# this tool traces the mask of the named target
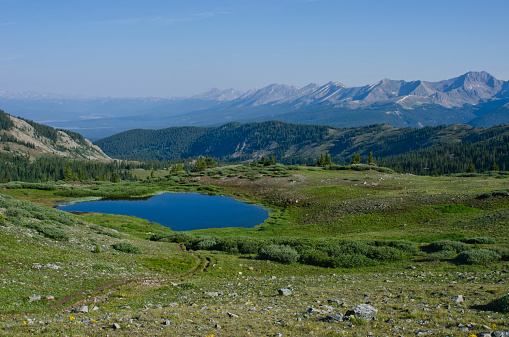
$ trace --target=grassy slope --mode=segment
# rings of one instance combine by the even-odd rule
[[[194,256],[178,250],[176,245],[145,240],[153,232],[166,230],[145,220],[121,216],[89,214],[75,217],[75,224],[64,228],[70,237],[69,241],[57,241],[47,238],[28,228],[10,223],[9,218],[0,231],[0,268],[2,272],[0,288],[0,331],[7,334],[28,334],[32,332],[75,334],[153,335],[157,333],[196,336],[271,335],[282,332],[284,336],[306,335],[312,330],[318,335],[366,334],[373,331],[376,335],[411,335],[420,329],[439,334],[469,335],[458,331],[458,324],[477,323],[471,331],[492,330],[509,330],[505,316],[471,309],[475,305],[484,304],[507,293],[507,262],[498,262],[485,266],[462,266],[448,262],[426,261],[424,252],[411,260],[360,269],[328,269],[297,264],[287,265],[217,252],[196,252]],[[484,192],[509,189],[509,180],[492,177],[423,177],[375,172],[304,170],[290,171],[293,176],[238,178],[246,173],[222,168],[222,177],[211,173],[186,178],[197,182],[214,184],[224,194],[270,206],[275,211],[265,223],[252,229],[225,229],[196,231],[201,234],[267,236],[283,235],[317,237],[334,236],[355,239],[410,239],[418,244],[446,238],[493,236],[500,247],[509,247],[508,232],[509,205],[507,197],[476,198]],[[97,303],[99,310],[85,314],[64,312],[71,304],[95,295],[93,291],[106,283],[125,279],[145,281],[112,291],[105,301]],[[317,321],[327,315],[326,310],[343,313],[351,306],[368,301],[379,310],[378,322],[328,323]],[[62,197],[50,192],[23,189],[1,191],[17,197],[48,204]],[[52,309],[54,302],[29,302],[26,297],[34,293],[54,296],[59,301],[67,296],[78,295],[73,301]],[[175,276],[189,271],[201,261],[196,256],[209,258],[212,262],[205,272],[185,279]],[[114,251],[110,245],[119,241],[130,242],[142,249],[143,254],[135,255]],[[176,188],[171,184],[145,183],[140,191],[151,190]],[[276,296],[277,289],[291,286],[295,295],[282,298]],[[461,293],[467,301],[461,304],[452,303],[450,298]],[[325,312],[306,314],[310,306]],[[111,193],[115,185],[105,185],[100,188]],[[113,332],[112,323],[120,324],[121,330]],[[60,269],[44,267],[47,263],[56,264]],[[217,297],[208,297],[207,292],[220,292]],[[102,248],[100,253],[92,253],[97,244]],[[339,304],[326,302],[334,298],[339,299]],[[239,318],[229,317],[228,312],[238,314]],[[31,268],[38,262],[42,268]],[[174,281],[175,286],[161,278]],[[162,325],[168,319],[171,325]]]

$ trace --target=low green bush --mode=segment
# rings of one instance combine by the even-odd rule
[[[96,271],[100,271],[113,272],[114,270],[112,266],[108,264],[102,263],[97,263],[92,265],[92,269]]]
[[[475,237],[471,238],[464,238],[460,240],[461,242],[469,244],[494,244],[496,243],[495,239],[494,239],[490,237]]]
[[[374,260],[385,262],[396,261],[401,260],[404,256],[403,252],[395,248],[387,246],[373,246],[368,250],[367,257]]]
[[[413,255],[418,253],[419,251],[418,249],[412,242],[403,240],[399,240],[397,241],[375,241],[372,243],[376,246],[387,246],[392,247],[401,251],[405,253],[411,254]]]
[[[139,247],[127,242],[121,242],[119,243],[118,243],[111,245],[112,248],[118,251],[131,254],[139,254],[141,253],[141,249]]]
[[[200,237],[198,241],[192,244],[191,248],[195,250],[212,250],[217,244],[217,238],[209,236],[204,236],[206,237]]]
[[[423,250],[429,253],[433,253],[441,251],[453,251],[457,253],[460,253],[471,249],[471,248],[468,244],[461,242],[453,241],[449,241],[445,240],[447,241],[442,241],[434,242],[424,247]]]
[[[314,249],[316,248],[309,248],[305,249],[302,249],[300,253],[300,257],[299,261],[304,264],[313,265],[323,267],[327,267],[329,264],[329,256],[325,251]]]
[[[509,250],[508,248],[498,247],[491,247],[493,248],[489,248],[489,250],[493,251],[500,255],[501,256],[501,260],[505,261],[509,261]]]
[[[497,312],[505,314],[509,313],[509,294],[502,297],[491,302],[487,305],[487,309],[491,311]]]
[[[58,241],[69,241],[69,234],[65,231],[59,228],[54,224],[48,221],[42,222],[32,221],[28,221],[23,224],[27,227],[35,230],[44,236]]]
[[[197,289],[198,287],[198,285],[196,283],[192,282],[186,282],[179,284],[179,288],[180,287],[184,289]]]
[[[467,251],[461,253],[455,258],[455,262],[459,264],[478,265],[485,265],[501,259],[501,255],[492,250],[481,249],[477,250],[473,250]]]
[[[5,215],[6,217],[11,218],[29,218],[31,217],[31,213],[24,209],[20,208],[10,208],[6,210]]]
[[[234,237],[225,237],[227,238],[223,238],[218,242],[217,246],[218,250],[234,254],[236,254],[240,252],[238,247],[238,243],[236,238]]]
[[[187,245],[194,240],[196,240],[194,236],[188,233],[184,232],[175,232],[171,233],[158,233],[151,236],[149,240],[154,241],[169,242],[174,243],[181,243]]]
[[[293,248],[289,246],[283,245],[269,245],[260,249],[259,258],[288,264],[297,262],[299,258],[298,252]]]

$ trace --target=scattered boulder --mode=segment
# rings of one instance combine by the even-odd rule
[[[292,291],[289,289],[279,289],[278,291],[279,295],[284,296],[288,296],[292,295]]]
[[[492,331],[492,336],[495,337],[509,337],[509,331],[494,331],[493,333]]]
[[[320,320],[326,322],[330,323],[339,322],[343,321],[343,316],[341,313],[336,313],[338,314],[329,315],[324,318]]]
[[[113,323],[112,326],[114,330],[117,330],[121,328],[119,324],[115,323]]]
[[[206,297],[210,297],[211,298],[219,296],[219,293],[217,292],[204,292],[204,294]]]
[[[41,295],[33,294],[28,297],[28,298],[30,302],[38,301],[41,300]]]
[[[74,308],[73,309],[74,312],[87,313],[89,312],[88,306],[84,305],[83,306],[79,306]]]
[[[309,309],[308,307],[307,313],[310,314],[324,314],[327,312],[323,310],[310,307]]]
[[[227,312],[228,316],[232,318],[238,318],[239,316],[233,313]]]
[[[48,294],[45,298],[46,301],[56,301],[54,297],[55,296],[49,295]]]
[[[51,268],[49,269],[57,270],[61,268],[55,264],[49,263],[48,262],[45,266],[47,268]]]
[[[458,304],[462,303],[463,301],[464,303],[464,299],[463,295],[458,295],[454,297],[450,300]]]
[[[349,316],[353,315],[356,318],[361,318],[369,320],[374,318],[378,311],[377,309],[376,309],[372,306],[368,304],[361,304],[351,308],[346,312],[345,316]]]

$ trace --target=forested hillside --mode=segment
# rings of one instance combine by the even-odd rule
[[[126,170],[130,168],[127,164],[114,161],[103,153],[101,149],[91,143],[81,135],[72,131],[55,129],[51,127],[28,120],[11,116],[0,110],[0,182],[22,181],[27,182],[36,182],[66,180],[83,180],[110,181],[131,180],[136,179]]]
[[[479,171],[488,171],[495,162],[501,170],[509,166],[507,139],[509,132],[509,125],[501,125],[490,128],[476,128],[465,125],[426,127],[418,129],[410,128],[397,128],[387,125],[376,125],[352,128],[336,128],[325,126],[291,124],[273,121],[258,123],[230,123],[219,127],[197,128],[189,127],[158,130],[134,130],[121,133],[95,142],[99,146],[109,155],[115,158],[130,160],[174,160],[208,155],[225,162],[236,162],[254,160],[273,153],[277,161],[288,164],[306,164],[314,162],[321,153],[328,151],[335,163],[348,164],[355,153],[360,153],[362,161],[366,161],[371,151],[379,163],[402,172],[409,172],[419,174],[438,174],[464,172],[471,159]]]

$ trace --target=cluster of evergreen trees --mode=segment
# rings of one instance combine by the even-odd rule
[[[472,144],[466,143],[451,144],[414,151],[396,156],[376,159],[379,165],[391,168],[397,172],[418,174],[419,175],[441,175],[455,173],[470,172],[470,173],[502,170],[503,171],[509,170],[509,136],[504,136]]]
[[[136,180],[135,176],[128,172],[129,168],[134,168],[133,164],[127,164],[123,162],[116,162],[106,163],[93,161],[77,160],[73,160],[57,157],[42,157],[35,161],[31,162],[29,158],[24,156],[16,156],[6,153],[0,153],[0,182],[20,181],[31,182],[69,180],[77,180],[82,181],[87,180],[108,181],[117,182],[121,180]]]
[[[318,159],[317,160],[315,164],[317,166],[321,166],[332,165],[333,163],[330,156],[328,151],[326,151],[325,154],[325,156],[322,152],[320,158]]]
[[[195,172],[203,171],[207,168],[213,168],[217,166],[217,164],[213,158],[207,155],[206,155],[205,159],[201,156],[197,159],[196,166],[191,170]]]

